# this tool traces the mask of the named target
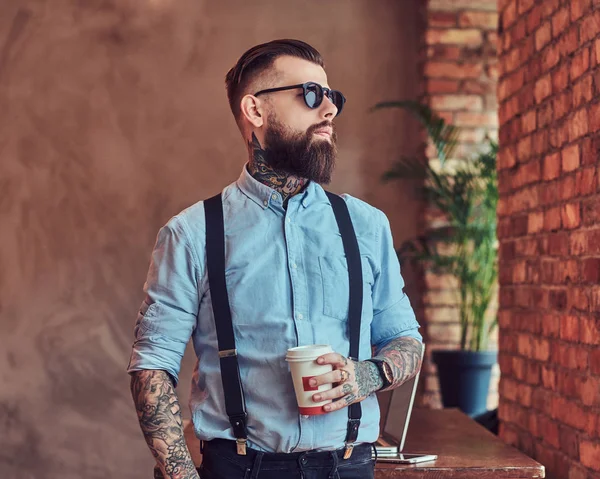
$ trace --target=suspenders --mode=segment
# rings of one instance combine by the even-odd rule
[[[222,381],[225,398],[226,411],[236,439],[238,454],[245,455],[247,438],[247,415],[243,391],[241,383],[230,308],[225,279],[225,248],[222,200],[220,194],[205,201],[207,266],[209,282],[215,319]],[[360,326],[363,298],[362,271],[359,247],[346,203],[342,198],[327,191],[341,235],[348,266],[349,282],[349,339],[350,345],[349,358],[358,361],[360,338]],[[362,413],[360,402],[348,406],[348,422],[344,458],[350,458],[357,437]]]

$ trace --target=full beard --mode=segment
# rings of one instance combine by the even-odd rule
[[[315,131],[326,126],[332,126],[330,122],[326,121],[312,126],[304,133],[293,133],[276,119],[272,119],[265,132],[265,162],[274,170],[297,176],[321,184],[330,184],[331,176],[334,169],[337,155],[337,149],[336,144],[337,136],[334,128],[330,142],[325,139],[315,139]]]

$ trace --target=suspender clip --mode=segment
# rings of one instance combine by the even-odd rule
[[[346,443],[346,446],[344,452],[343,459],[347,459],[351,457],[353,451],[354,445],[354,443]]]
[[[239,455],[243,455],[245,456],[247,452],[246,449],[246,445],[247,439],[243,438],[240,438],[236,439],[237,450],[237,454]]]

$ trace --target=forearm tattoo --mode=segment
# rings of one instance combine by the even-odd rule
[[[378,351],[377,357],[386,360],[388,364],[392,366],[393,378],[391,386],[385,389],[392,389],[404,383],[417,374],[421,367],[421,358],[423,346],[421,342],[416,339],[409,337],[401,337],[392,341]]]
[[[199,479],[198,475],[188,450],[185,440],[179,402],[172,383],[167,373],[159,370],[146,370],[133,373],[131,380],[131,391],[141,428],[145,439],[155,459],[168,478],[175,479]]]
[[[366,361],[355,362],[356,383],[358,388],[357,393],[358,399],[361,400],[365,398],[382,387],[383,383],[377,368],[372,362]]]
[[[300,192],[306,184],[307,180],[284,172],[280,172],[273,169],[266,160],[266,153],[255,134],[253,132],[252,139],[248,144],[250,158],[249,165],[249,172],[255,179],[264,184],[277,191],[282,195],[284,204],[292,196]]]

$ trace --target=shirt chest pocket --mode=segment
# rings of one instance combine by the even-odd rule
[[[322,284],[323,304],[323,314],[330,317],[343,321],[348,321],[349,303],[349,282],[347,261],[345,256],[320,256],[319,263]],[[372,302],[372,288],[374,281],[373,273],[367,257],[361,254],[363,290],[363,303],[362,308],[363,318],[365,314],[372,314],[373,307]]]

